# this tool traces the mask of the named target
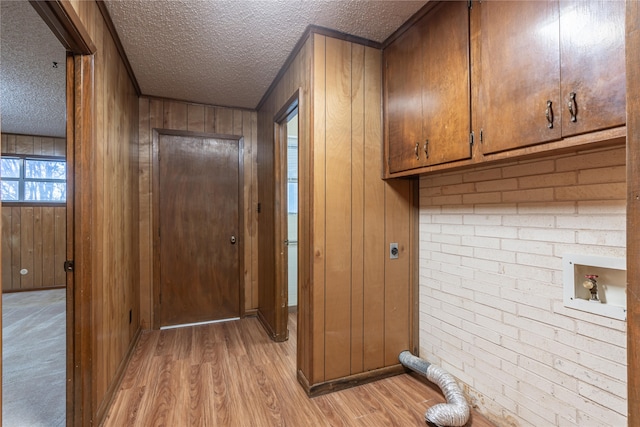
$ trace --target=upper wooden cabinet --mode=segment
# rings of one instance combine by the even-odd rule
[[[623,127],[626,121],[625,84],[625,3],[621,1],[539,0],[510,1],[486,0],[481,2],[473,1],[471,10],[466,1],[444,1],[432,6],[430,10],[384,49],[385,107],[385,177],[413,175],[429,171],[519,156],[546,153],[552,150],[603,141],[619,142],[624,136]],[[475,146],[470,145],[470,134],[475,135]]]
[[[561,71],[562,133],[563,137],[624,125],[626,120],[625,28],[625,2],[621,1],[560,1],[560,45]]]
[[[385,51],[386,98],[387,128],[387,133],[389,140],[394,142],[388,145],[388,163],[390,171],[394,172],[411,169],[421,166],[419,146],[423,139],[422,122],[422,95],[421,88],[422,82],[421,27],[413,26]]]
[[[386,147],[387,170],[391,173],[470,158],[470,99],[469,46],[469,10],[466,2],[444,2],[438,5],[384,50],[385,75]]]
[[[479,75],[478,128],[482,130],[482,153],[489,154],[561,139],[570,136],[623,125],[625,120],[624,2],[610,1],[486,1],[481,4],[480,39],[481,62]]]
[[[482,131],[482,149],[484,153],[492,153],[518,147],[555,140],[561,138],[561,128],[559,123],[560,71],[558,22],[558,4],[553,2],[527,1],[491,1],[481,3],[480,39],[481,49],[478,113],[478,122]]]

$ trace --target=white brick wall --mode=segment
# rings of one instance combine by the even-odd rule
[[[420,181],[420,293],[420,356],[443,367],[458,379],[473,405],[499,426],[601,426],[626,427],[626,323],[564,307],[562,301],[562,256],[566,253],[625,257],[625,148],[620,147],[589,151],[424,177]]]

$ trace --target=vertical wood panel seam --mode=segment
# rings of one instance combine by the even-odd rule
[[[349,294],[350,298],[349,309],[350,313],[349,318],[350,327],[349,336],[350,351],[349,356],[349,373],[353,375],[353,354],[355,350],[354,345],[354,315],[353,311],[354,303],[354,253],[354,197],[354,169],[353,165],[354,153],[354,142],[355,138],[354,129],[354,70],[354,51],[353,46],[350,42],[347,42],[349,47],[349,86],[350,128],[350,185],[351,189],[350,194],[350,219],[349,223],[350,227],[350,266],[349,270],[350,278],[350,290]]]
[[[350,128],[351,128],[349,141],[351,145],[351,149],[349,152],[349,161],[351,165],[350,171],[351,181],[351,210],[351,217],[349,223],[351,227],[351,236],[349,244],[350,245],[349,252],[350,259],[349,278],[349,357],[349,372],[353,374],[352,354],[353,356],[353,269],[353,49],[351,43],[347,42],[342,43],[348,43],[349,49],[349,108]]]
[[[248,193],[247,198],[248,206],[244,207],[245,212],[249,212],[249,217],[244,219],[243,227],[245,227],[247,232],[245,238],[245,264],[244,268],[246,271],[248,266],[248,270],[252,273],[249,275],[248,286],[245,282],[244,294],[246,299],[247,290],[249,290],[249,296],[248,301],[253,301],[253,277],[252,264],[253,266],[252,245],[253,237],[251,231],[251,227],[253,215],[252,193],[253,189],[253,182],[252,175],[253,169],[251,160],[253,151],[253,141],[252,132],[251,130],[245,140],[244,151],[249,147],[249,169],[243,172],[248,176],[248,182],[243,184],[245,188],[244,191]],[[242,115],[242,123],[243,135],[246,124],[244,112]],[[247,305],[247,301],[245,298],[244,306],[241,310],[246,311]],[[243,153],[243,159],[246,154],[247,153]],[[246,228],[246,224],[250,225]],[[247,253],[247,246],[249,249]]]
[[[325,357],[323,361],[324,367],[323,372],[323,376],[326,380],[327,358],[326,332],[327,330],[327,288],[326,284],[327,266],[326,258],[327,259],[326,247],[327,243],[326,233],[327,227],[327,209],[326,205],[327,185],[327,166],[326,145],[327,139],[326,135],[327,123],[327,66],[326,61],[327,57],[326,42],[325,38],[323,45],[323,64],[324,70],[323,74],[324,82],[324,92],[322,95],[324,98],[323,106],[324,110],[323,126],[324,130],[323,138],[324,164],[323,176],[324,182],[323,196],[324,200],[323,207],[324,211],[323,244],[324,251],[323,256],[323,266],[324,272],[323,276],[324,308],[323,306],[324,314],[323,318],[324,326],[323,330],[324,350]]]
[[[387,282],[386,278],[387,266],[387,257],[385,253],[383,268],[383,289],[382,296],[383,294],[382,313],[383,320],[382,343],[382,362],[383,366],[386,365],[385,355],[386,347],[386,327],[386,292]],[[384,187],[384,195],[383,199],[384,205],[383,210],[384,226],[383,241],[384,249],[386,249],[389,242],[388,236],[387,215],[387,191],[389,187],[385,182]]]
[[[351,219],[350,223],[351,227],[351,266],[350,270],[351,280],[350,304],[349,306],[351,312],[353,309],[353,302],[354,282],[353,269],[354,247],[354,232],[353,228],[354,206],[354,198],[353,194],[354,182],[354,170],[353,166],[354,150],[354,122],[353,118],[354,114],[353,104],[354,96],[354,84],[353,80],[354,76],[353,68],[354,64],[354,52],[353,47],[350,43],[349,45],[351,49],[350,56],[351,65],[350,68],[350,86],[351,124],[351,151],[350,155],[351,159]],[[353,374],[352,356],[354,351],[353,344],[353,313],[351,313],[350,320],[350,340],[349,340],[351,349],[350,354],[350,373]]]
[[[257,289],[252,285],[259,279],[258,268],[254,268],[255,255],[257,255],[257,250],[255,254],[254,251],[255,243],[258,238],[258,233],[257,226],[258,216],[254,207],[258,201],[255,197],[258,191],[257,186],[257,142],[258,138],[257,121],[257,111],[254,113],[249,113],[249,124],[251,139],[251,154],[250,158],[251,170],[251,183],[250,200],[251,222],[250,228],[253,232],[251,235],[251,244],[252,250],[250,251],[251,257],[251,268],[252,272],[250,289],[251,291],[251,308],[256,310],[257,306],[253,306],[253,302],[256,298]],[[254,131],[253,122],[253,114],[255,114],[256,125]]]
[[[363,101],[362,118],[362,176],[362,207],[363,211],[361,216],[362,226],[361,244],[362,250],[362,263],[361,267],[362,271],[362,293],[361,302],[362,306],[361,317],[362,315],[361,342],[362,349],[361,356],[361,363],[362,369],[364,372],[364,347],[365,339],[364,316],[365,308],[364,304],[365,298],[364,293],[365,295],[364,279],[365,275],[365,249],[366,251],[364,235],[365,233],[364,225],[366,204],[364,188],[366,187],[366,153],[366,129],[367,125],[366,118],[366,111],[368,107],[367,102],[367,61],[367,54],[368,48],[363,48],[363,74],[362,78],[363,82],[362,87],[363,92],[362,97]]]

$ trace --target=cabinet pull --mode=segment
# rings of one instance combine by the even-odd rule
[[[549,129],[553,128],[553,119],[554,121],[552,106],[552,101],[548,100],[547,103],[547,107],[545,113],[546,118],[548,123],[547,126]]]
[[[429,154],[428,149],[429,145],[429,141],[427,138],[425,141],[424,147],[423,149],[425,154],[425,158],[429,159]]]
[[[568,108],[570,113],[570,121],[572,122],[576,122],[577,120],[577,113],[576,94],[575,92],[571,92],[569,96]]]
[[[416,142],[415,149],[414,147],[414,151],[416,158],[416,160],[419,160],[419,142]]]

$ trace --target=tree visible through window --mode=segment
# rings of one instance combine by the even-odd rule
[[[58,158],[27,158],[3,156],[1,160],[1,168],[0,172],[1,182],[1,198],[3,202],[66,202],[66,160]]]

